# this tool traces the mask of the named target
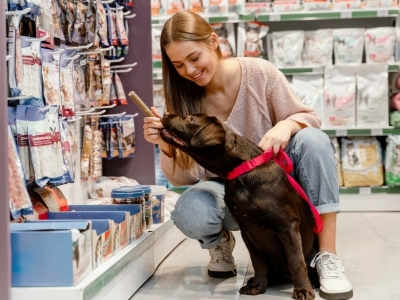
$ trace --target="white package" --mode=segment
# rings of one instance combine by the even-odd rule
[[[291,86],[296,93],[304,104],[312,108],[319,117],[323,120],[324,91],[324,81],[322,75],[292,75],[292,81]]]
[[[389,123],[389,115],[388,92],[389,88],[388,85],[388,66],[385,64],[365,64],[359,66],[357,72],[357,95],[356,118],[356,124],[358,128],[383,127],[387,127]]]
[[[235,57],[236,55],[236,46],[235,35],[234,24],[232,23],[214,23],[216,24],[211,24],[212,27],[218,36],[219,41],[219,45],[223,56],[225,58]]]
[[[343,28],[341,29],[333,29],[334,51],[335,63],[336,65],[353,64],[360,64],[362,61],[363,50],[364,44],[364,28]]]
[[[354,67],[346,66],[328,66],[325,68],[324,87],[324,123],[327,128],[354,128],[356,123],[355,113],[356,101],[356,70]]]
[[[302,56],[304,41],[304,31],[299,30],[297,31],[280,31],[272,33],[272,61],[278,68],[283,67],[302,66]]]
[[[366,29],[364,36],[365,37],[365,41],[366,63],[380,63],[384,62],[389,63],[393,63],[394,61],[395,42],[396,38],[395,33],[395,27],[379,27],[373,28]]]
[[[237,42],[237,57],[254,57],[267,58],[267,36],[269,29],[267,25],[257,22],[249,22],[245,23],[240,23],[238,27]]]
[[[304,65],[321,65],[332,64],[333,46],[333,36],[332,29],[318,29],[320,30],[305,31],[304,54],[303,52]]]

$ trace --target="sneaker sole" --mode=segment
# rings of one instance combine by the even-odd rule
[[[319,296],[324,299],[331,300],[344,300],[349,299],[353,297],[353,290],[349,291],[350,292],[338,293],[333,294],[331,293],[326,293],[321,290],[319,292]]]
[[[217,278],[229,278],[237,276],[236,269],[235,270],[222,272],[220,271],[214,271],[208,270],[208,274],[210,277]]]

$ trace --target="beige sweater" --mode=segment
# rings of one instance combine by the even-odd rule
[[[237,99],[229,117],[225,123],[232,131],[249,139],[258,145],[262,138],[278,121],[289,119],[296,121],[310,127],[320,128],[320,118],[316,115],[312,109],[302,104],[299,98],[292,90],[284,75],[274,66],[269,62],[265,60],[254,58],[237,58],[240,62],[242,69],[242,79]],[[216,176],[198,165],[195,165],[194,169],[184,171],[177,166],[174,173],[172,173],[173,160],[167,156],[161,150],[161,168],[165,176],[173,186],[191,185],[202,179],[211,178]]]

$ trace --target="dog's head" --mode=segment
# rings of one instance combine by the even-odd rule
[[[209,171],[222,177],[225,177],[227,173],[242,162],[249,159],[253,154],[261,152],[256,145],[234,133],[230,130],[214,116],[210,116],[206,114],[196,114],[184,117],[179,116],[169,113],[165,113],[162,119],[163,128],[160,133],[163,140],[191,156],[196,162]]]

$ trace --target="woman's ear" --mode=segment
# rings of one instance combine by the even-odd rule
[[[215,48],[213,49],[217,49],[219,45],[219,41],[218,36],[214,31],[211,35],[211,45]]]

